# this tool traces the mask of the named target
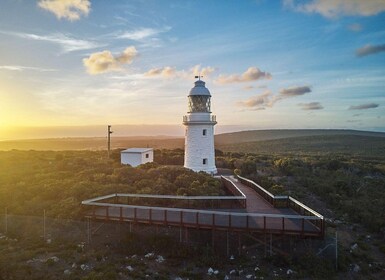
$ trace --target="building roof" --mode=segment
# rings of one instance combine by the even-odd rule
[[[195,80],[195,85],[190,91],[189,95],[204,95],[211,96],[209,91],[205,86],[205,82],[201,80],[197,80],[196,82]]]
[[[131,148],[121,151],[121,153],[143,153],[151,151],[153,151],[153,148]]]

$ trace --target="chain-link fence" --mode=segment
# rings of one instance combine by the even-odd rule
[[[0,233],[4,236],[15,239],[34,241],[42,240],[49,243],[55,240],[57,242],[86,242],[88,237],[87,224],[87,220],[77,220],[67,219],[51,218],[44,210],[41,214],[41,216],[15,215],[6,209],[3,213],[0,214]]]

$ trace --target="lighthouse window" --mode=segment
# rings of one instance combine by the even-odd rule
[[[203,129],[203,136],[206,136],[207,134],[207,130],[205,129]]]
[[[206,165],[207,163],[207,158],[204,158],[203,161],[203,165]]]
[[[189,108],[188,108],[190,113],[193,112],[210,112],[210,96],[195,95],[193,96],[189,96],[189,105],[188,103]]]
[[[144,155],[147,157],[145,158],[149,158],[149,154]]]

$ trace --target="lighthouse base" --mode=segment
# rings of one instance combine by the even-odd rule
[[[193,170],[195,172],[205,172],[209,174],[213,175],[217,174],[217,168],[215,167],[207,168],[203,169],[202,167],[197,167],[183,166],[186,168]]]

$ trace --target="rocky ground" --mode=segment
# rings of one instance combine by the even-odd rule
[[[27,240],[20,240],[0,234],[0,279],[179,279],[326,279],[384,279],[385,271],[384,263],[378,260],[383,258],[383,253],[378,250],[375,239],[369,235],[362,237],[363,231],[353,229],[348,225],[344,223],[338,225],[340,253],[339,260],[340,271],[336,273],[334,269],[334,261],[330,261],[317,257],[313,254],[305,253],[303,257],[295,259],[282,255],[276,255],[265,257],[263,252],[253,247],[243,247],[243,255],[218,256],[204,253],[200,256],[191,251],[191,257],[189,252],[191,248],[184,244],[178,245],[185,256],[171,256],[167,250],[143,244],[136,247],[144,250],[127,249],[123,250],[118,246],[127,246],[125,242],[113,244],[95,241],[91,247],[84,243],[59,243],[54,240],[48,239],[44,242],[31,242]],[[342,270],[342,266],[348,266],[347,270]],[[155,250],[146,250],[151,247]]]

